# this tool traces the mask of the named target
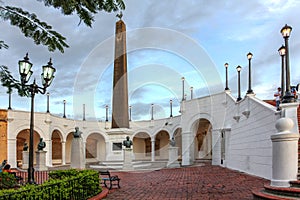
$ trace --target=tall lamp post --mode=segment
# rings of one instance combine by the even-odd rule
[[[285,71],[284,67],[285,69],[284,61],[286,50],[285,51],[285,47],[283,44],[278,50],[279,54],[281,57],[281,101],[284,94],[282,93],[284,93],[285,81]]]
[[[247,58],[249,62],[249,72],[248,76],[249,74],[248,81],[248,89],[247,94],[253,94],[253,90],[251,88],[251,60],[253,56],[253,55],[250,51],[247,55]]]
[[[284,39],[285,43],[285,56],[286,78],[286,85],[285,94],[284,94],[282,103],[290,103],[295,101],[294,95],[291,93],[290,80],[290,73],[289,58],[289,54],[288,39],[292,30],[292,27],[286,24],[280,31]]]
[[[29,62],[28,53],[27,53],[23,60],[18,61],[19,67],[19,71],[21,80],[21,84],[24,90],[28,90],[29,93],[31,97],[31,105],[30,126],[30,134],[29,155],[28,180],[28,183],[32,184],[35,183],[34,178],[33,158],[34,128],[34,100],[35,94],[42,93],[40,94],[45,94],[46,90],[46,88],[50,86],[54,77],[55,68],[52,65],[51,58],[47,65],[43,66],[42,75],[41,73],[42,83],[43,87],[38,86],[36,83],[35,78],[32,84],[27,84],[32,74],[31,68],[33,64]]]
[[[131,121],[131,114],[132,106],[129,106],[129,121]]]
[[[9,95],[9,103],[8,110],[9,110],[13,109],[11,107],[11,92],[13,91],[9,91],[8,93]]]
[[[63,113],[63,118],[66,118],[66,100],[63,100],[63,104],[64,108]]]
[[[47,111],[45,112],[49,113],[50,112],[49,109],[49,103],[50,93],[48,91],[46,95],[47,95]]]
[[[240,72],[242,68],[241,66],[237,66],[236,68],[238,73],[238,95],[237,102],[241,100],[242,98],[241,99],[241,94],[240,79]]]
[[[190,93],[191,97],[191,101],[193,98],[193,87],[190,87],[190,89],[191,95]]]
[[[151,104],[151,120],[154,120],[154,104]]]
[[[225,90],[230,90],[228,86],[228,65],[229,67],[228,63],[225,63],[224,66],[225,66],[226,74],[226,80],[225,84],[226,82],[225,86]]]
[[[106,110],[106,120],[104,121],[108,122],[108,105],[105,106]]]
[[[170,101],[170,117],[173,117],[172,112],[172,98]]]
[[[85,104],[83,104],[83,121],[87,120],[85,118]]]
[[[185,100],[184,87],[185,78],[183,77],[181,78],[182,82],[182,101],[184,101]]]

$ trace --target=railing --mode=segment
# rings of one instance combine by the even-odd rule
[[[49,176],[48,178],[49,171],[36,171],[35,173],[34,171],[35,183],[38,184],[42,184],[47,180],[48,180]],[[27,182],[28,178],[28,172],[26,171],[15,171],[16,175],[17,176],[22,178],[21,182],[18,183],[23,184]]]
[[[0,196],[0,200],[16,200],[20,199],[25,200],[33,199],[54,200],[81,200],[86,199],[95,193],[95,191],[92,191],[89,187],[85,185],[86,181],[81,178],[73,178],[75,179],[68,180],[46,185],[35,186],[34,191],[32,191],[32,188],[24,190],[19,191],[17,190],[13,193],[7,194]]]

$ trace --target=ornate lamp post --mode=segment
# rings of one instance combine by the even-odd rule
[[[285,47],[283,44],[278,50],[279,54],[281,57],[281,101],[284,94],[282,93],[284,93],[285,81],[284,82],[285,78],[285,71],[284,60],[285,54],[286,52]]]
[[[64,109],[63,112],[63,118],[66,118],[66,100],[63,100]]]
[[[226,63],[224,64],[226,71],[226,81],[225,90],[230,90],[228,86],[228,65],[229,67],[228,63]]]
[[[154,113],[154,104],[151,104],[151,120],[154,120],[154,115],[153,117]]]
[[[286,79],[286,87],[285,94],[284,94],[282,103],[290,103],[295,101],[294,95],[291,93],[290,80],[290,73],[289,58],[289,54],[288,39],[292,30],[292,27],[286,24],[280,31],[284,39],[285,43],[285,55]]]
[[[83,104],[83,121],[87,120],[85,118],[85,104]]]
[[[172,112],[172,98],[170,101],[170,117],[173,117]]]
[[[105,106],[106,110],[106,120],[104,121],[108,122],[108,105]]]
[[[21,78],[21,83],[24,90],[28,90],[31,97],[31,105],[30,126],[30,134],[29,155],[28,180],[28,183],[32,184],[35,182],[34,179],[33,157],[33,152],[34,152],[33,148],[34,138],[34,100],[35,94],[42,93],[40,94],[45,94],[46,92],[46,88],[49,87],[53,80],[54,76],[55,69],[52,65],[51,58],[47,65],[43,66],[42,75],[41,73],[42,83],[43,87],[39,87],[36,83],[35,79],[32,84],[27,84],[33,72],[31,71],[32,63],[29,62],[28,53],[27,53],[23,60],[18,61],[19,67],[19,71]]]
[[[249,70],[248,85],[248,89],[247,94],[253,94],[253,90],[251,88],[251,60],[253,56],[253,55],[250,51],[247,55],[247,58],[249,62]]]
[[[237,66],[236,68],[238,73],[238,95],[237,102],[241,100],[242,98],[241,99],[241,94],[240,79],[240,72],[242,68],[241,66]]]
[[[47,95],[47,111],[45,112],[50,113],[49,108],[49,103],[50,93],[48,91],[46,95]]]
[[[129,106],[129,121],[131,121],[131,114],[132,106]]]
[[[9,91],[8,95],[9,93],[9,103],[8,110],[9,110],[13,109],[11,107],[11,92],[13,91]]]
[[[193,87],[190,87],[190,89],[191,95],[190,93],[191,97],[191,101],[193,98]]]
[[[185,99],[184,88],[184,84],[185,78],[183,77],[181,78],[182,82],[182,101],[186,100]]]

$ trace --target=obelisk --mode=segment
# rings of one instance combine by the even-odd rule
[[[122,19],[122,12],[116,16],[120,19],[116,22],[115,43],[114,69],[113,82],[113,94],[112,117],[112,128],[129,128],[128,102],[128,91],[127,68],[127,63],[126,40],[126,26]]]

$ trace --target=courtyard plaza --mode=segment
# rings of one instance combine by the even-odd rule
[[[269,184],[269,180],[265,179],[218,166],[212,166],[210,163],[206,162],[187,167],[175,168],[169,169],[165,168],[152,171],[135,171],[129,172],[115,171],[111,171],[111,175],[118,175],[121,179],[120,184],[121,188],[113,187],[108,193],[105,199],[112,200],[135,200],[133,199],[145,200],[152,199],[157,200],[166,199],[170,200],[185,199],[195,200],[198,199],[204,200],[213,199],[232,200],[253,199],[252,190],[262,189],[264,184]]]

